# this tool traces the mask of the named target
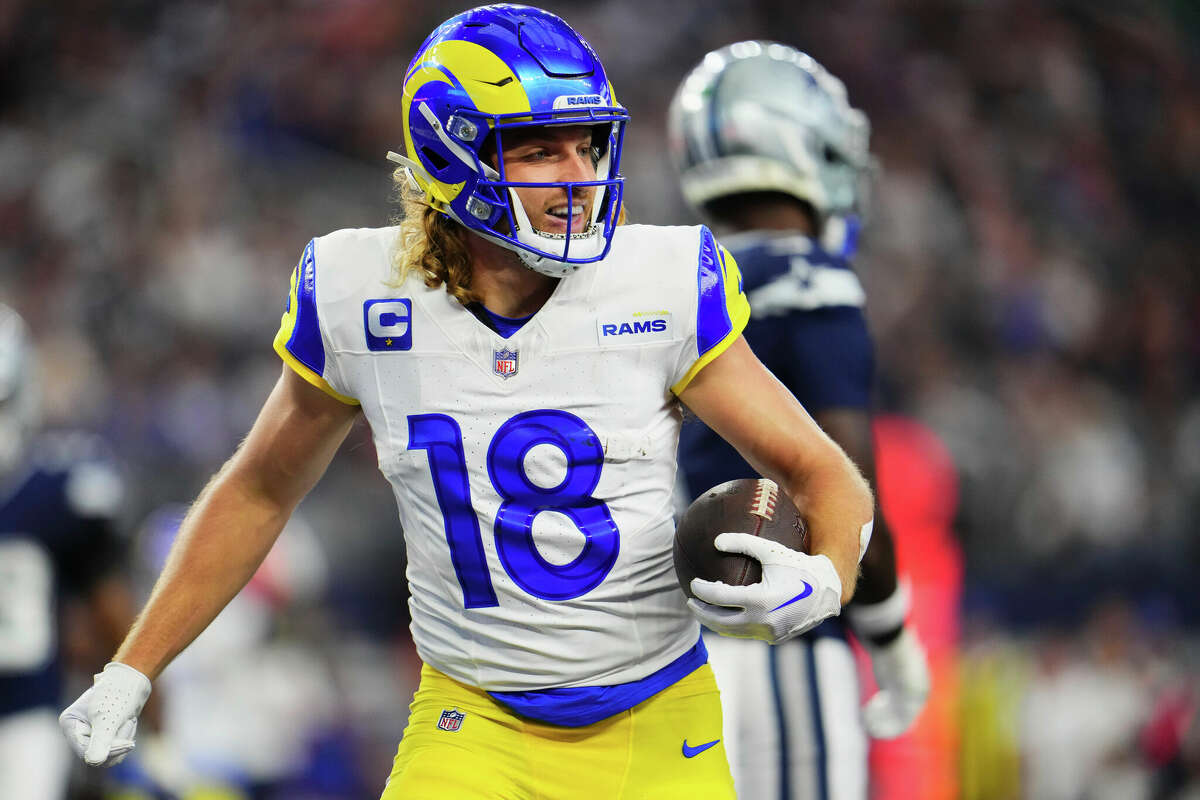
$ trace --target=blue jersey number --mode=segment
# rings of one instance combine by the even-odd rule
[[[564,411],[538,410],[516,415],[503,424],[494,436],[487,454],[488,474],[502,502],[497,514],[494,533],[500,562],[511,579],[527,593],[549,600],[566,600],[581,596],[599,584],[615,564],[620,545],[619,532],[607,506],[590,495],[599,481],[604,456],[598,437],[583,420]],[[472,505],[461,431],[454,419],[439,413],[409,416],[409,449],[426,449],[436,494],[443,518],[453,566],[462,589],[466,609],[499,605],[490,578],[477,517]],[[541,511],[555,511],[569,518],[586,538],[581,552],[567,564],[552,564],[539,554],[533,536],[533,521]],[[546,488],[533,484],[523,466],[527,452],[541,443],[558,448],[566,458],[566,473],[558,485]]]

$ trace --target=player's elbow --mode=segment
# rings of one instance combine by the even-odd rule
[[[874,517],[875,499],[871,487],[858,467],[847,457],[843,455],[844,469],[846,473],[850,491],[854,496],[854,502],[858,515],[868,522]]]

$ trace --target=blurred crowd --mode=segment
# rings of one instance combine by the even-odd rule
[[[879,352],[880,408],[921,420],[943,438],[959,470],[968,658],[963,696],[983,709],[962,732],[977,772],[1017,758],[1030,798],[1171,797],[1152,776],[1132,794],[1097,793],[1094,768],[1125,753],[1145,778],[1175,764],[1177,793],[1200,771],[1195,715],[1200,557],[1200,235],[1200,14],[1191,2],[984,0],[810,1],[598,0],[544,3],[593,42],[633,119],[626,142],[627,203],[635,221],[691,224],[665,153],[665,108],[679,79],[707,51],[741,38],[774,38],[805,49],[846,82],[851,100],[869,114],[878,169],[860,266]],[[397,211],[385,151],[400,148],[399,86],[417,44],[439,21],[464,7],[407,0],[164,2],[145,0],[17,0],[0,5],[0,297],[23,313],[37,338],[48,421],[101,432],[118,452],[132,489],[126,520],[147,579],[153,511],[192,498],[244,434],[281,367],[271,348],[291,270],[309,238],[337,228],[386,225]],[[322,564],[317,610],[281,628],[319,654],[310,685],[323,688],[326,728],[369,743],[371,775],[383,775],[403,717],[410,678],[401,534],[367,431],[360,426],[301,510]],[[1112,740],[1085,743],[1051,708],[1084,725],[1091,689],[1112,701]],[[1064,741],[1077,780],[1037,766]],[[1182,730],[1172,750],[1152,730],[1166,715]]]

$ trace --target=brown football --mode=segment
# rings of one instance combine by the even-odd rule
[[[674,565],[681,588],[691,598],[690,580],[697,577],[733,585],[748,585],[761,581],[761,564],[749,556],[721,552],[714,547],[713,540],[721,532],[745,532],[778,542],[794,550],[809,553],[809,539],[806,524],[790,498],[770,479],[738,479],[721,484],[704,493],[687,508],[676,529],[673,549]]]

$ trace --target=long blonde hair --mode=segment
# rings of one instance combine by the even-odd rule
[[[392,253],[394,285],[402,284],[412,272],[420,274],[429,289],[445,285],[447,292],[465,306],[477,299],[471,289],[471,261],[467,243],[468,232],[466,228],[445,214],[434,209],[422,194],[410,185],[402,167],[394,173],[393,177],[400,196],[401,208],[398,237]]]

